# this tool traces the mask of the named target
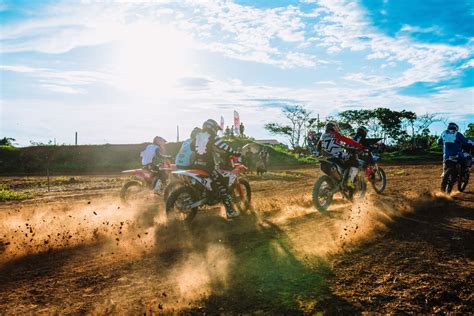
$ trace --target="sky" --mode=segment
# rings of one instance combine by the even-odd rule
[[[302,0],[166,1],[91,1],[48,1],[0,0],[0,137],[14,137],[19,146],[27,146],[32,141],[72,144],[77,130],[80,144],[123,143],[142,143],[160,135],[171,141],[176,140],[176,128],[179,124],[181,138],[186,138],[193,128],[209,118],[219,121],[222,114],[226,125],[232,125],[233,110],[238,111],[248,134],[256,138],[276,138],[264,130],[263,125],[269,122],[282,122],[281,109],[286,105],[303,105],[323,118],[348,109],[386,107],[396,110],[412,110],[419,114],[438,113],[448,120],[458,122],[461,128],[474,121],[474,0]],[[439,133],[445,126],[438,122],[431,130]]]

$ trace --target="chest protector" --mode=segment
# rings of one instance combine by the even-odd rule
[[[192,135],[191,148],[194,153],[195,157],[195,161],[201,163],[205,162],[208,163],[213,163],[213,148],[215,139],[215,135],[213,135],[207,131],[200,131]]]
[[[456,141],[457,132],[444,132],[442,136],[442,138],[443,142],[448,144],[449,143],[455,143]]]
[[[330,155],[330,156],[339,157],[343,154],[343,149],[338,141],[333,134],[328,133],[324,133],[321,137],[321,150]]]

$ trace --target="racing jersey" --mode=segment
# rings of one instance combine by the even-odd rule
[[[339,133],[330,131],[332,132],[327,132],[321,135],[321,137],[318,143],[318,150],[319,150],[330,156],[338,158],[342,158],[344,154],[343,148],[341,143],[344,143],[354,148],[363,149],[364,147],[363,145],[355,141],[350,138],[343,136]]]
[[[443,146],[443,159],[445,160],[450,157],[460,155],[462,152],[462,146],[474,146],[474,143],[466,138],[463,134],[455,131],[447,130],[442,132],[442,133],[438,140],[438,144]]]
[[[213,154],[216,148],[224,151],[231,154],[239,154],[232,149],[229,145],[222,141],[220,137],[216,134],[203,130],[197,132],[192,135],[191,148],[195,154],[195,165],[214,166],[214,159]]]
[[[149,144],[141,153],[140,155],[142,159],[142,165],[145,166],[149,164],[155,163],[155,159],[157,158],[166,159],[170,157],[162,153],[161,152],[161,147],[155,144]]]

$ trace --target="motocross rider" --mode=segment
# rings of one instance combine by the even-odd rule
[[[347,137],[340,135],[339,128],[336,122],[328,122],[325,127],[325,131],[322,135],[317,145],[317,151],[322,153],[330,157],[329,159],[340,166],[344,170],[349,167],[349,175],[347,181],[345,184],[346,188],[351,189],[355,189],[354,181],[358,171],[358,162],[355,155],[349,154],[343,150],[344,148],[341,143],[344,143],[349,146],[358,149],[364,149],[363,145]]]
[[[308,148],[311,154],[319,155],[318,154],[317,149],[318,139],[317,135],[318,136],[316,132],[312,130],[310,130],[307,135],[307,139]]]
[[[227,144],[223,142],[217,134],[221,129],[218,123],[214,119],[209,119],[203,123],[201,130],[194,132],[191,136],[191,148],[195,154],[194,163],[194,167],[206,171],[211,175],[213,191],[217,191],[221,200],[225,207],[227,218],[233,218],[239,216],[239,212],[233,209],[232,202],[232,197],[226,184],[226,181],[223,176],[216,167],[214,159],[214,153],[216,149],[224,151],[233,155],[240,156],[240,153],[236,152]]]
[[[468,147],[474,147],[474,143],[466,138],[463,134],[459,132],[459,127],[456,123],[452,122],[448,124],[447,130],[443,131],[438,140],[438,145],[443,146],[443,172],[441,176],[442,178],[446,170],[446,160],[450,157],[457,157],[458,160],[463,168],[466,166],[466,161],[465,156],[463,152],[463,146]]]
[[[158,164],[162,163],[172,157],[166,155],[165,147],[166,141],[165,139],[159,136],[153,138],[153,143],[148,145],[141,153],[140,155],[142,158],[142,164],[143,168],[148,170],[156,174],[156,176],[153,182],[155,183],[153,191],[156,193],[160,193],[167,179],[167,176],[165,172],[159,170]]]
[[[368,129],[364,126],[361,126],[357,128],[356,133],[352,139],[357,142],[361,144],[366,148],[370,148],[370,144],[367,140]],[[364,152],[364,153],[361,157],[361,159],[368,163],[368,164],[373,163],[373,158],[370,152]]]

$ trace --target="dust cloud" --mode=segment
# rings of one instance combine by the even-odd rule
[[[335,253],[349,251],[356,246],[383,233],[393,220],[434,203],[447,203],[449,198],[428,191],[420,195],[392,197],[369,194],[365,199],[351,203],[339,199],[335,200],[328,215],[322,215],[312,207],[311,195],[307,193],[288,196],[282,193],[269,197],[259,197],[254,200],[252,213],[235,221],[226,221],[220,208],[204,209],[190,226],[167,222],[162,203],[123,205],[115,198],[23,206],[19,204],[0,214],[0,266],[24,257],[66,249],[75,249],[77,258],[87,256],[91,259],[87,269],[94,269],[98,275],[106,275],[110,283],[100,294],[95,296],[97,304],[87,310],[95,313],[118,312],[123,311],[140,313],[148,309],[154,312],[174,312],[194,308],[210,297],[225,293],[234,281],[243,253],[248,252],[247,244],[256,248],[255,254],[267,253],[267,247],[272,248],[270,254],[282,258],[296,258],[300,264],[311,267],[315,258],[324,259]],[[115,254],[108,257],[107,265],[118,267],[115,272],[102,269],[104,254]]]
[[[82,245],[96,244],[104,248],[114,246],[122,251],[135,252],[135,249],[145,249],[153,246],[152,225],[150,218],[152,215],[145,205],[126,206],[113,198],[107,198],[96,201],[66,202],[62,203],[29,205],[15,205],[8,211],[0,212],[0,241],[3,246],[0,250],[1,256],[0,263],[8,261],[26,255],[31,255],[63,248],[72,248]]]

